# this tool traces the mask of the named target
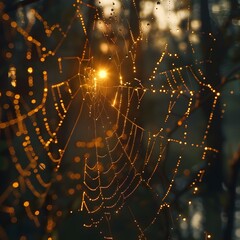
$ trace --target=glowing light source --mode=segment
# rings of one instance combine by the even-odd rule
[[[31,73],[29,74],[33,73],[33,69],[34,68],[30,67],[27,69],[28,73]]]
[[[24,207],[28,207],[29,205],[29,201],[26,201],[23,203]]]
[[[13,188],[18,188],[19,187],[19,183],[17,182],[15,182],[12,184]]]
[[[98,77],[101,79],[103,79],[107,77],[107,71],[104,69],[100,69],[98,72]]]

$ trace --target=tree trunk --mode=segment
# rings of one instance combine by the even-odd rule
[[[205,231],[212,235],[214,239],[221,239],[221,207],[219,198],[222,191],[223,174],[222,169],[222,157],[223,141],[221,117],[221,112],[218,98],[218,102],[216,104],[212,121],[207,138],[206,145],[215,148],[219,150],[219,153],[214,155],[213,154],[205,159],[208,163],[208,168],[205,177],[205,184],[206,188],[204,192],[204,202],[203,202],[206,213],[205,220]],[[201,29],[202,35],[201,39],[203,59],[207,60],[211,48],[213,49],[211,59],[211,65],[207,61],[204,67],[206,78],[206,82],[210,84],[215,90],[220,82],[220,77],[219,70],[221,59],[218,55],[221,51],[218,41],[213,42],[209,36],[209,33],[214,34],[211,24],[211,20],[209,11],[208,0],[202,0],[200,3],[200,16],[202,25]],[[208,121],[213,108],[213,103],[216,95],[212,92],[206,91],[201,94],[202,99],[206,97],[206,94],[211,94],[212,97],[208,101],[203,104],[202,109],[206,120]]]

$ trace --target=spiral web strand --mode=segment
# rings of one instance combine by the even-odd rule
[[[1,17],[3,24],[9,31],[14,32],[14,36],[10,36],[6,56],[9,67],[7,90],[1,91],[1,119],[0,126],[2,138],[6,139],[7,150],[10,157],[13,176],[0,196],[1,212],[9,217],[10,224],[16,224],[20,215],[27,216],[35,226],[40,227],[42,216],[48,212],[47,231],[50,235],[59,220],[67,213],[83,214],[84,218],[84,226],[91,229],[97,226],[104,239],[114,239],[112,221],[120,214],[128,214],[128,220],[134,226],[137,239],[148,239],[148,232],[158,224],[159,219],[167,213],[173,218],[171,211],[171,193],[175,187],[175,181],[182,170],[187,151],[195,152],[201,161],[209,155],[218,153],[217,149],[206,144],[220,94],[204,77],[203,64],[211,64],[211,59],[195,59],[194,65],[182,62],[179,53],[171,52],[171,47],[166,43],[162,44],[160,53],[147,77],[141,78],[138,67],[139,56],[138,49],[149,41],[146,30],[150,26],[140,17],[136,1],[132,1],[114,1],[108,4],[100,3],[93,5],[78,0],[72,5],[73,13],[65,28],[56,23],[51,24],[33,8],[26,9],[28,18],[24,24],[7,13],[3,13]],[[193,138],[196,120],[193,116],[200,103],[200,96],[204,91],[211,96],[211,110],[205,128],[197,138]],[[131,201],[136,196],[140,194],[143,188],[149,194],[146,199],[152,199],[153,205],[147,220],[138,214]],[[20,66],[10,65],[16,41],[22,41],[26,65],[25,76],[19,76]],[[79,29],[81,51],[79,56],[66,54],[62,49],[71,46],[71,34],[75,29]],[[167,182],[162,176],[170,148],[175,150],[171,157],[172,165]],[[198,190],[197,185],[201,180],[205,172],[201,170],[191,183],[190,187],[195,195]],[[130,9],[135,11],[134,16],[138,26],[136,31],[127,13]],[[45,35],[41,40],[34,29],[35,23],[40,26]],[[167,6],[169,18],[172,12],[172,1],[161,1]],[[67,177],[72,181],[71,186],[61,185]],[[212,44],[216,41],[210,33],[200,33],[212,40]],[[189,40],[190,51],[195,55],[195,45]],[[195,32],[186,29],[186,35],[196,36]],[[100,52],[93,43],[100,39]],[[67,208],[61,201],[62,194],[66,199]],[[156,9],[160,7],[158,2],[154,2]],[[154,103],[153,110],[147,111],[152,107],[150,102]],[[171,219],[171,225],[177,220]],[[51,202],[47,202],[50,194]],[[50,65],[55,67],[52,71]]]

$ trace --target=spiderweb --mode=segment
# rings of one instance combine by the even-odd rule
[[[220,94],[206,79],[204,73],[204,64],[211,64],[211,47],[208,59],[203,59],[198,52],[198,39],[203,36],[214,44],[215,40],[211,33],[200,33],[191,29],[189,12],[181,10],[185,7],[189,11],[190,3],[186,1],[155,1],[140,5],[141,9],[151,8],[155,15],[140,12],[138,2],[134,1],[100,1],[95,4],[79,1],[66,3],[69,10],[54,21],[51,15],[54,11],[50,8],[44,11],[37,3],[10,12],[1,2],[1,18],[4,36],[6,40],[3,51],[7,69],[1,94],[1,120],[0,124],[3,161],[11,176],[1,188],[0,202],[3,219],[8,223],[7,234],[12,225],[18,225],[22,218],[30,220],[29,226],[33,225],[39,228],[45,223],[48,239],[55,238],[53,231],[59,222],[70,214],[82,215],[81,224],[88,229],[97,228],[102,238],[107,239],[123,238],[116,225],[124,223],[123,229],[128,232],[132,239],[154,239],[165,238],[161,231],[167,227],[164,222],[168,219],[171,231],[167,236],[172,236],[177,221],[186,221],[185,217],[172,211],[174,194],[179,188],[183,188],[194,173],[193,178],[187,186],[194,195],[198,192],[198,185],[202,180],[205,170],[194,172],[193,165],[219,152],[214,146],[209,146],[207,140]],[[201,114],[200,106],[205,95],[212,109],[203,123],[198,121]],[[181,36],[178,43],[182,51],[173,48],[174,43],[164,28],[171,28],[171,34]],[[180,15],[179,22],[174,22],[174,11]],[[178,183],[177,179],[184,175],[186,180]],[[5,238],[6,232],[1,228],[1,238]],[[159,16],[160,12],[165,14],[166,22]],[[191,205],[191,199],[185,199],[184,204]],[[185,22],[185,27],[179,28],[180,21]],[[24,233],[21,239],[28,239],[28,234]],[[158,35],[161,28],[166,36]],[[187,59],[189,55],[193,56],[194,61]],[[144,214],[140,209],[149,209]]]

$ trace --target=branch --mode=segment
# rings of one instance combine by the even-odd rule
[[[236,74],[240,71],[240,64],[236,66],[230,71],[230,72],[223,77],[221,79],[220,83],[216,88],[217,91],[220,91],[226,84],[230,82],[230,80],[236,80],[236,78],[232,79],[230,78]],[[196,98],[196,102],[194,106],[192,107],[190,111],[189,116],[195,112],[198,109],[212,97],[212,94],[208,94],[205,98],[199,99],[201,98]],[[167,134],[168,134],[167,137],[170,137],[187,119],[186,115],[184,114],[180,119],[175,125],[172,129],[168,129]],[[182,124],[179,124],[180,123]]]

